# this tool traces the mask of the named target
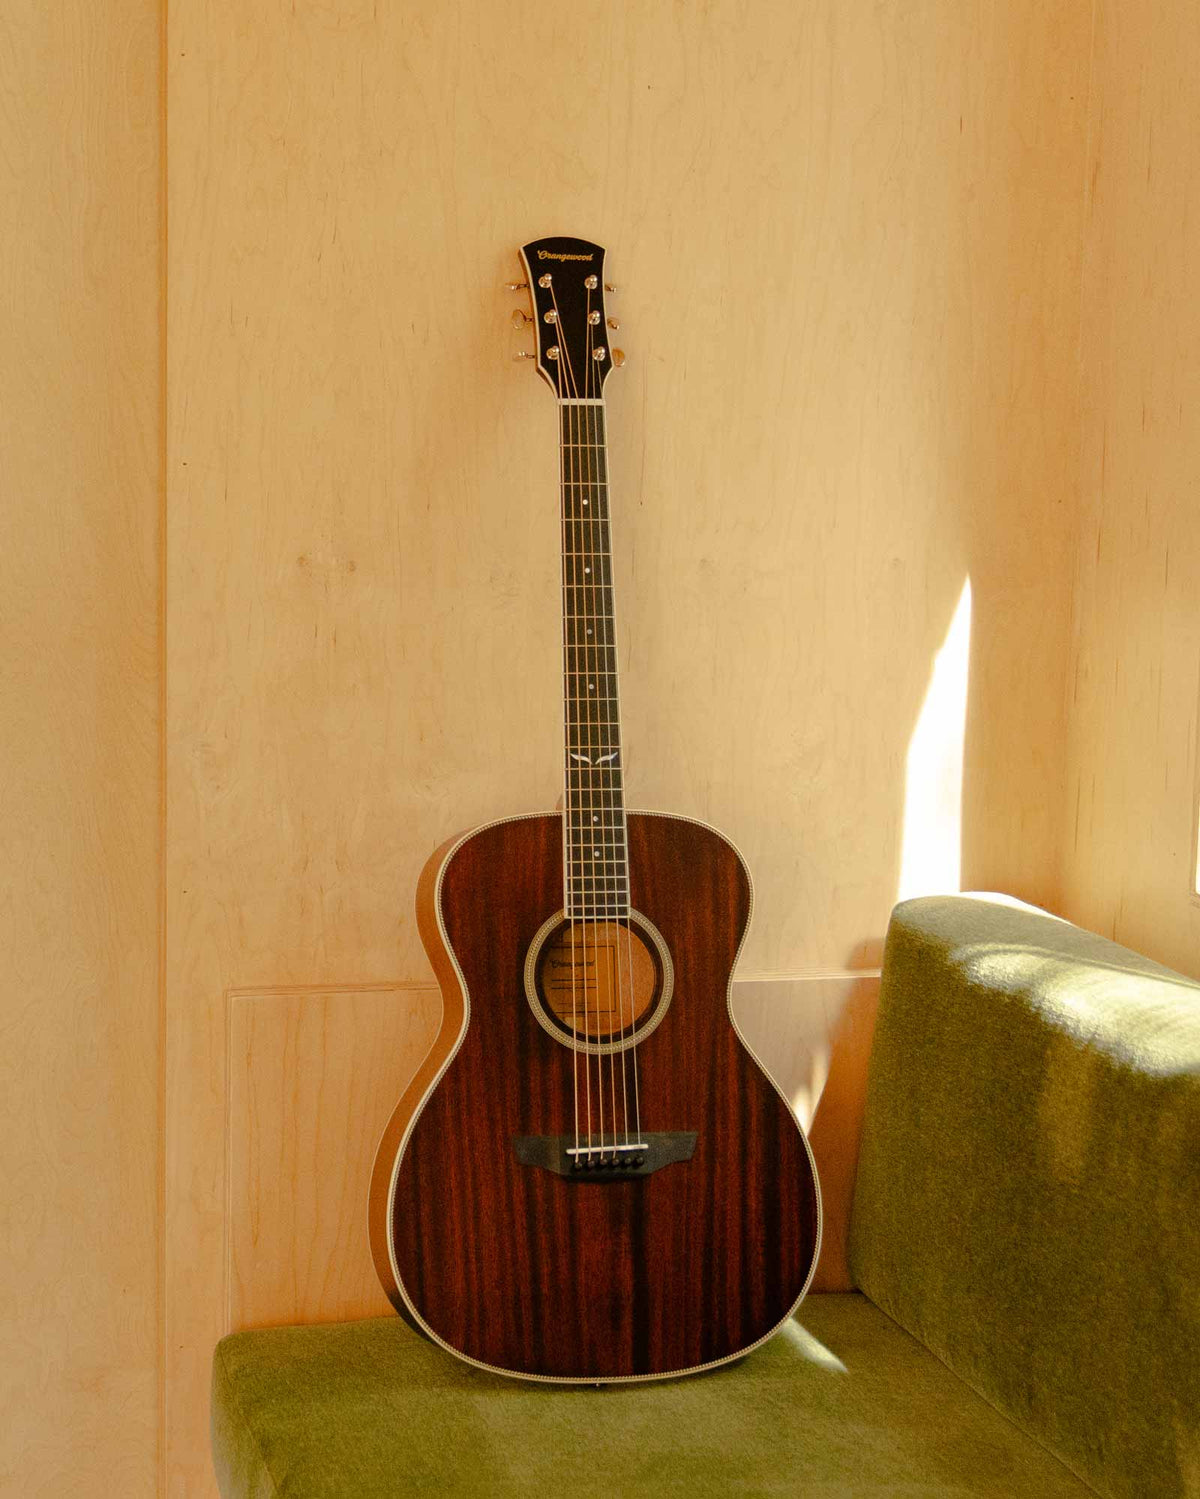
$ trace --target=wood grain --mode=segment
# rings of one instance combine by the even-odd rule
[[[325,992],[239,992],[229,995],[229,1082],[228,1329],[384,1315],[391,1310],[372,1265],[367,1234],[367,1192],[382,1119],[386,1117],[410,1080],[410,1058],[428,1049],[436,1028],[439,999],[426,985]]]
[[[536,230],[578,226],[611,244],[631,364],[611,384],[616,549],[631,800],[705,815],[735,835],[756,869],[760,906],[749,964],[762,973],[854,967],[882,932],[903,842],[905,753],[934,654],[968,571],[975,599],[963,827],[963,880],[1012,888],[1196,973],[1194,872],[1196,694],[1190,388],[1193,145],[1186,102],[1197,49],[1194,13],[1176,0],[1143,13],[1097,0],[1090,157],[1086,141],[1091,5],[852,6],[721,3],[698,12],[582,5],[559,18],[536,7],[313,5],[184,0],[169,7],[169,627],[166,1277],[170,1492],[208,1494],[207,1362],[222,1319],[227,1209],[227,991],[234,985],[387,984],[427,977],[407,909],[420,862],[448,829],[553,801],[557,738],[553,424],[534,442],[545,398],[507,362],[508,249]],[[99,15],[71,3],[15,9],[0,64],[5,338],[0,364],[0,457],[14,508],[4,550],[6,833],[12,844],[11,988],[21,1005],[5,1088],[10,1320],[0,1481],[91,1494],[98,1474],[144,1493],[153,1452],[155,1014],[152,999],[156,757],[158,7],[122,0]],[[824,1014],[819,980],[754,999],[779,1059],[811,1092],[797,996]],[[84,1180],[93,1194],[91,1276],[68,1275],[55,1225]],[[524,77],[532,44],[541,57],[533,132]],[[1065,679],[1070,573],[1079,600]],[[1082,361],[1078,361],[1080,244],[1085,248]]]
[[[729,833],[754,869],[759,905],[745,965],[754,972],[842,971],[881,936],[900,870],[908,741],[966,572],[974,582],[962,878],[1052,901],[1062,813],[1063,678],[1078,432],[1074,371],[1089,17],[1079,4],[787,5],[488,7],[464,0],[395,7],[182,0],[169,8],[169,728],[167,1278],[171,1494],[206,1493],[208,1365],[223,1309],[227,990],[427,979],[410,899],[426,855],[453,830],[556,801],[560,735],[555,417],[545,388],[509,358],[523,341],[507,327],[516,246],[538,233],[579,232],[607,244],[629,364],[607,383],[628,802],[704,817]]]
[[[159,5],[148,1],[12,0],[0,21],[0,825],[0,1177],[0,1493],[86,1499],[108,1492],[143,1499],[156,1492],[159,1413],[159,1075],[158,922],[160,830],[159,659]]]
[[[1198,767],[1198,703],[1200,535],[1195,478],[1200,442],[1194,417],[1200,312],[1194,290],[1200,227],[1190,207],[1200,186],[1193,100],[1200,55],[1200,11],[1178,1],[1138,9],[1098,0],[1085,247],[1082,353],[1082,503],[1070,668],[1070,729],[1064,862],[1064,914],[1193,976],[1200,976],[1200,905],[1195,898]]]
[[[437,911],[472,1004],[462,1043],[414,1120],[396,1170],[394,1200],[381,1193],[371,1206],[390,1215],[393,1248],[406,1302],[441,1339],[464,1356],[499,1369],[558,1378],[628,1378],[679,1373],[734,1356],[760,1340],[786,1316],[806,1285],[817,1249],[819,1212],[815,1174],[792,1112],[738,1041],[727,1011],[728,982],[750,913],[750,885],[736,853],[718,834],[692,821],[634,814],[628,817],[632,905],[661,931],[675,968],[675,992],[665,1019],[636,1049],[643,1131],[697,1131],[694,1156],[641,1180],[586,1183],[517,1162],[513,1136],[573,1134],[576,1072],[569,1051],[538,1026],[525,997],[522,975],[529,944],[561,902],[562,819],[551,815],[502,822],[477,831],[444,863]]]

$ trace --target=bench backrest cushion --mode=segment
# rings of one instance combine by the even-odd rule
[[[915,899],[896,907],[888,932],[851,1233],[851,1270],[865,1293],[973,1387],[1105,1496],[1200,1496],[1200,985],[1091,933],[1003,896],[957,896]]]

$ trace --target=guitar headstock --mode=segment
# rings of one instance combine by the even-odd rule
[[[533,357],[542,376],[560,399],[599,399],[610,368],[622,362],[625,355],[609,346],[608,330],[618,325],[606,313],[604,292],[614,290],[603,279],[604,248],[590,242],[566,237],[549,237],[522,246],[521,255],[527,273],[536,348]]]

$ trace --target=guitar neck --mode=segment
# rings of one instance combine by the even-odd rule
[[[564,845],[564,910],[574,919],[618,919],[629,915],[628,868],[613,592],[605,408],[601,399],[560,401],[564,682]]]

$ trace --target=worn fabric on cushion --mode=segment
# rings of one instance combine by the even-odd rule
[[[1066,922],[1003,897],[936,897],[898,905],[888,932],[851,1235],[851,1264],[857,1285],[974,1387],[1107,1495],[1146,1499],[1200,1495],[1200,985]]]

